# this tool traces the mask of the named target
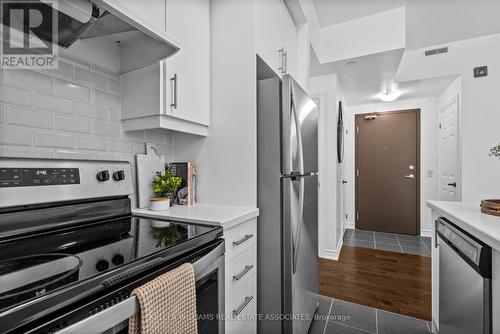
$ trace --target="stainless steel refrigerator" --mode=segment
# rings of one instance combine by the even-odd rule
[[[317,287],[318,266],[317,262],[318,218],[318,135],[318,110],[315,103],[295,81],[291,76],[287,75],[280,79],[276,77],[257,81],[258,135],[258,206],[260,210],[258,221],[258,312],[261,316],[258,325],[259,333],[283,333],[306,334],[318,304]]]

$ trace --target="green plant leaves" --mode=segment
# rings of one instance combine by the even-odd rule
[[[175,176],[168,171],[163,172],[157,171],[153,183],[153,193],[159,194],[174,193],[180,186],[182,182],[182,178]]]

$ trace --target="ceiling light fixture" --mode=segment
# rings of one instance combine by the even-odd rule
[[[390,102],[395,100],[402,94],[400,93],[402,92],[398,91],[387,90],[387,91],[380,93],[378,96],[379,99],[385,102]]]

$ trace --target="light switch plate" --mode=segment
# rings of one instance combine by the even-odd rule
[[[482,77],[486,77],[488,75],[488,71],[487,66],[479,66],[474,68],[474,78]]]
[[[431,178],[434,177],[434,170],[430,169],[431,170],[427,170],[427,177]]]

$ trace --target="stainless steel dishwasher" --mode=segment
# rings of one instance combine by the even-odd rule
[[[436,222],[436,232],[439,239],[439,334],[492,334],[491,259],[491,247],[490,247],[461,229],[445,218],[439,218]]]

